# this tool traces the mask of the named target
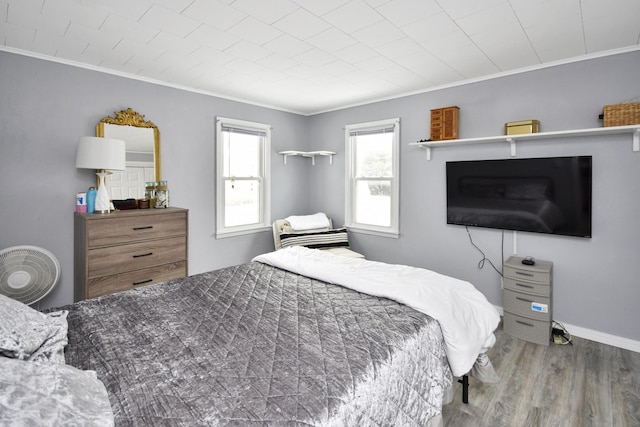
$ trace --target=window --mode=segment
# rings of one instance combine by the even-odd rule
[[[269,161],[271,128],[264,124],[218,117],[216,125],[217,159],[217,209],[217,222],[216,233],[217,237],[227,237],[261,231],[270,227],[270,193],[269,189],[270,167]]]
[[[399,204],[399,118],[345,126],[345,133],[347,160],[346,189],[346,226],[373,234],[398,236],[399,232],[398,220]]]

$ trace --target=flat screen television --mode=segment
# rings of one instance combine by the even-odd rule
[[[446,162],[447,208],[447,223],[470,226],[584,237],[591,237],[592,214],[592,156],[561,157]]]

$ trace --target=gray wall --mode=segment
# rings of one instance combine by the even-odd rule
[[[505,121],[540,119],[543,132],[598,127],[603,125],[597,118],[604,105],[618,103],[640,95],[640,51],[554,67],[313,116],[309,124],[309,140],[323,149],[338,151],[341,155],[332,169],[314,169],[311,174],[311,192],[310,211],[325,210],[333,216],[337,225],[344,220],[344,144],[343,127],[348,124],[397,117],[401,119],[401,195],[400,218],[401,238],[395,239],[352,233],[351,237],[354,247],[372,259],[424,267],[473,282],[495,305],[502,306],[500,277],[487,263],[481,271],[477,266],[482,256],[470,243],[464,227],[445,224],[445,161],[453,160],[508,158],[510,153],[507,143],[441,148],[432,151],[433,160],[427,162],[425,150],[407,144],[429,137],[430,109],[454,105],[460,106],[460,138],[501,135]],[[631,135],[537,141],[517,144],[517,157],[593,155],[593,238],[588,239],[517,232],[517,253],[523,255],[554,261],[554,318],[580,327],[640,341],[638,301],[640,297],[640,154],[631,151]],[[473,239],[499,269],[501,260],[501,231],[471,228]],[[505,232],[505,258],[513,253],[513,232]]]
[[[0,195],[0,248],[23,244],[41,245],[55,253],[62,263],[62,283],[41,303],[42,308],[73,302],[73,217],[75,192],[84,190],[96,180],[90,171],[78,170],[74,166],[77,137],[94,133],[94,125],[103,117],[130,106],[158,125],[161,131],[163,177],[169,181],[172,205],[190,209],[190,274],[246,261],[256,254],[272,250],[271,233],[215,240],[214,120],[217,115],[272,124],[273,128],[272,167],[272,219],[325,210],[339,226],[344,220],[344,125],[399,116],[401,120],[401,238],[392,239],[352,233],[353,246],[371,259],[421,266],[473,282],[495,305],[502,305],[499,276],[488,266],[478,270],[479,253],[473,248],[463,227],[445,225],[444,167],[447,160],[508,158],[508,146],[495,144],[436,149],[428,162],[424,150],[407,144],[428,137],[429,109],[457,104],[461,109],[461,138],[500,135],[504,122],[537,118],[544,131],[598,127],[601,106],[640,96],[640,51],[628,53],[495,79],[308,117],[188,92],[0,51]],[[581,327],[640,341],[638,302],[640,298],[640,220],[640,153],[632,153],[630,135],[522,143],[517,146],[518,156],[593,155],[593,238],[585,239],[524,233],[517,233],[517,253],[555,262],[554,318]],[[471,229],[474,240],[498,266],[501,258],[501,233],[495,230]],[[332,166],[326,158],[318,158],[314,167],[309,159],[290,158],[285,166],[277,151],[290,149],[338,151]],[[505,232],[505,255],[512,253],[512,232]]]
[[[75,194],[95,184],[95,172],[75,169],[75,153],[79,136],[95,135],[95,126],[101,118],[130,107],[158,126],[161,133],[163,178],[169,182],[171,205],[190,209],[189,252],[189,273],[193,274],[247,261],[257,254],[274,250],[271,232],[215,240],[215,116],[222,116],[272,124],[272,218],[281,218],[293,212],[306,211],[306,163],[291,161],[285,166],[277,152],[290,149],[306,150],[308,117],[151,84],[0,51],[0,201],[0,248],[26,244],[41,246],[53,252],[60,261],[62,270],[61,282],[39,305],[44,308],[73,302],[73,213],[75,209]]]

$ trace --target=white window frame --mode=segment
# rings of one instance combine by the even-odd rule
[[[266,124],[222,117],[216,117],[216,238],[224,238],[271,230],[270,209],[271,199],[270,193],[271,171],[270,163],[271,141],[271,126]],[[223,139],[223,126],[264,132],[266,136],[261,147],[261,176],[257,177],[260,184],[259,217],[259,223],[229,227],[225,227],[225,181],[231,177],[224,177],[224,161],[225,157]]]
[[[399,238],[399,201],[400,195],[399,180],[400,182],[399,171],[400,118],[389,119],[349,125],[345,126],[346,167],[345,210],[345,225],[351,230],[359,232],[387,237]],[[359,178],[355,176],[355,159],[356,161],[355,145],[351,135],[354,131],[363,130],[371,130],[388,128],[393,125],[392,171],[393,177],[384,177],[385,180],[391,181],[391,199],[390,226],[386,227],[359,223],[355,221],[355,206],[356,184]]]

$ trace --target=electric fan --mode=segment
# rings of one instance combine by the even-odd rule
[[[28,305],[35,303],[45,297],[57,284],[60,274],[60,265],[56,257],[49,251],[40,247],[23,245],[11,247],[0,251],[0,293]]]

